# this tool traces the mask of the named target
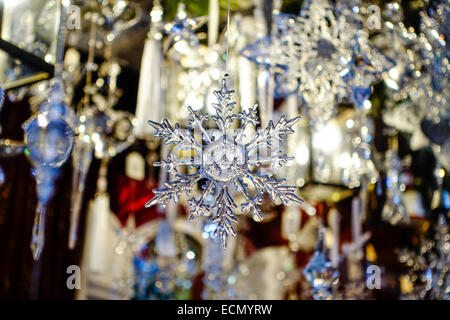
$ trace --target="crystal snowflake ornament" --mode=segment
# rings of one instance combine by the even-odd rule
[[[277,84],[276,93],[280,96],[288,95],[297,92],[303,96],[308,95],[313,96],[325,86],[327,91],[331,91],[337,100],[345,95],[345,82],[340,75],[346,64],[350,54],[346,45],[353,37],[353,31],[346,22],[345,17],[337,17],[329,0],[309,0],[303,2],[301,11],[299,16],[295,16],[278,13],[273,16],[277,28],[275,32],[245,47],[241,52],[243,56],[259,64],[270,68],[271,72],[277,75]]]
[[[180,128],[178,123],[173,128],[166,118],[160,123],[149,120],[149,124],[156,130],[155,136],[166,139],[165,143],[177,145],[175,149],[178,153],[170,153],[168,158],[153,165],[163,167],[176,176],[176,180],[165,182],[162,188],[152,190],[156,196],[146,204],[146,208],[158,203],[164,207],[173,199],[177,203],[182,192],[189,195],[196,184],[201,179],[206,179],[207,182],[199,199],[193,197],[188,200],[189,210],[189,221],[198,216],[206,216],[211,213],[213,217],[213,222],[217,224],[216,234],[220,235],[223,247],[226,247],[228,235],[237,235],[232,223],[238,221],[234,212],[238,207],[230,193],[233,187],[235,191],[241,194],[246,201],[239,206],[242,212],[251,213],[262,220],[261,207],[263,193],[268,193],[272,200],[279,199],[285,206],[290,201],[304,203],[295,193],[296,187],[284,185],[285,179],[277,179],[273,177],[273,173],[265,174],[252,171],[253,168],[263,164],[270,164],[275,171],[292,158],[280,150],[274,151],[274,146],[286,139],[287,134],[294,133],[293,126],[300,118],[287,119],[283,115],[275,125],[271,120],[265,129],[258,129],[255,135],[245,143],[243,133],[248,125],[256,126],[259,122],[257,114],[257,105],[236,115],[232,113],[235,103],[231,99],[234,91],[227,88],[226,76],[222,80],[221,89],[213,92],[218,102],[212,104],[216,113],[211,117],[217,126],[218,133],[213,134],[205,127],[204,122],[209,118],[209,114],[199,113],[188,107],[190,114],[188,124],[189,129]],[[180,166],[189,166],[198,168],[197,172],[190,174],[182,174],[178,171]],[[200,129],[203,143],[197,141],[193,133],[194,129]],[[256,190],[256,195],[252,196],[244,179],[248,180]],[[242,121],[239,131],[231,128],[237,118]],[[179,151],[188,151],[191,155],[190,160],[179,156]],[[215,197],[214,201],[210,200],[211,196]]]

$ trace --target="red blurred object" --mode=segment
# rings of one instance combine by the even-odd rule
[[[118,182],[118,187],[117,212],[117,216],[122,225],[125,226],[128,219],[131,215],[134,215],[136,223],[136,228],[148,222],[161,217],[163,215],[158,208],[158,206],[153,206],[149,208],[145,208],[145,205],[154,195],[152,191],[157,185],[147,180],[138,181],[124,175],[119,177]]]

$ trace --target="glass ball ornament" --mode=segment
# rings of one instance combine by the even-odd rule
[[[71,152],[73,145],[75,136],[73,127],[71,124],[72,112],[64,103],[56,103],[42,108],[42,110],[32,117],[24,126],[25,136],[25,140],[29,154],[31,160],[35,166],[39,166],[60,167],[68,158]]]

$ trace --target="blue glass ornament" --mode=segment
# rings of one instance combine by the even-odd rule
[[[23,127],[25,132],[25,140],[29,154],[30,159],[34,165],[37,185],[38,201],[30,246],[35,260],[38,260],[42,252],[44,245],[44,239],[46,207],[54,192],[54,182],[58,176],[60,167],[63,165],[70,155],[74,141],[74,131],[72,125],[73,112],[63,102],[64,92],[61,84],[56,78],[47,104],[43,105],[40,111],[25,123]]]
[[[35,166],[47,166],[55,168],[60,167],[68,158],[71,152],[74,140],[74,132],[72,127],[64,118],[53,118],[50,113],[45,111],[40,113],[25,126],[25,139],[31,160]]]
[[[303,271],[303,274],[308,282],[312,285],[312,295],[315,300],[323,300],[331,298],[331,290],[332,286],[337,284],[339,277],[339,272],[330,261],[326,257],[325,248],[325,228],[321,227],[319,231],[319,236],[316,248],[311,259]]]

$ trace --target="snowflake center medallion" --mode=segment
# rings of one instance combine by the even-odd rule
[[[226,247],[228,235],[236,236],[234,224],[238,222],[235,212],[240,207],[241,212],[250,213],[262,219],[261,207],[264,192],[268,194],[273,201],[276,197],[285,205],[292,201],[300,204],[304,201],[295,194],[297,187],[285,185],[285,179],[275,179],[272,173],[253,172],[249,169],[265,164],[276,170],[289,160],[293,159],[276,147],[289,134],[294,133],[293,126],[300,118],[287,119],[283,114],[277,123],[270,121],[265,129],[258,129],[249,142],[242,143],[243,133],[249,124],[255,127],[259,124],[257,105],[236,114],[231,113],[236,104],[231,99],[234,91],[227,88],[226,78],[223,78],[220,90],[214,91],[218,103],[212,103],[216,113],[211,116],[217,127],[219,134],[212,136],[203,123],[209,118],[209,114],[199,113],[188,107],[189,113],[188,125],[190,130],[183,129],[177,124],[173,127],[166,118],[160,123],[149,120],[149,124],[155,128],[155,136],[166,139],[165,144],[176,145],[175,150],[189,150],[202,156],[193,157],[192,161],[181,158],[175,153],[171,153],[168,158],[154,164],[163,167],[176,176],[176,180],[164,182],[161,188],[152,190],[156,196],[145,205],[149,207],[158,203],[164,207],[172,200],[178,202],[182,193],[189,195],[201,179],[206,179],[199,197],[190,197],[187,202],[189,209],[189,221],[199,216],[212,216],[212,222],[218,224],[215,232],[220,235],[224,247]],[[199,170],[192,174],[182,174],[179,166],[195,166]],[[242,123],[236,135],[230,133],[237,118]],[[231,196],[235,193],[239,193],[244,201],[239,206]],[[194,129],[200,129],[202,133],[202,141],[198,141],[193,133]],[[248,191],[250,183],[257,192],[254,196]],[[263,156],[259,150],[270,150]]]
[[[246,155],[245,148],[236,142],[226,138],[221,138],[220,140],[207,145],[203,152],[203,164],[205,172],[210,178],[224,183],[230,182],[238,176],[244,168],[246,164]]]

